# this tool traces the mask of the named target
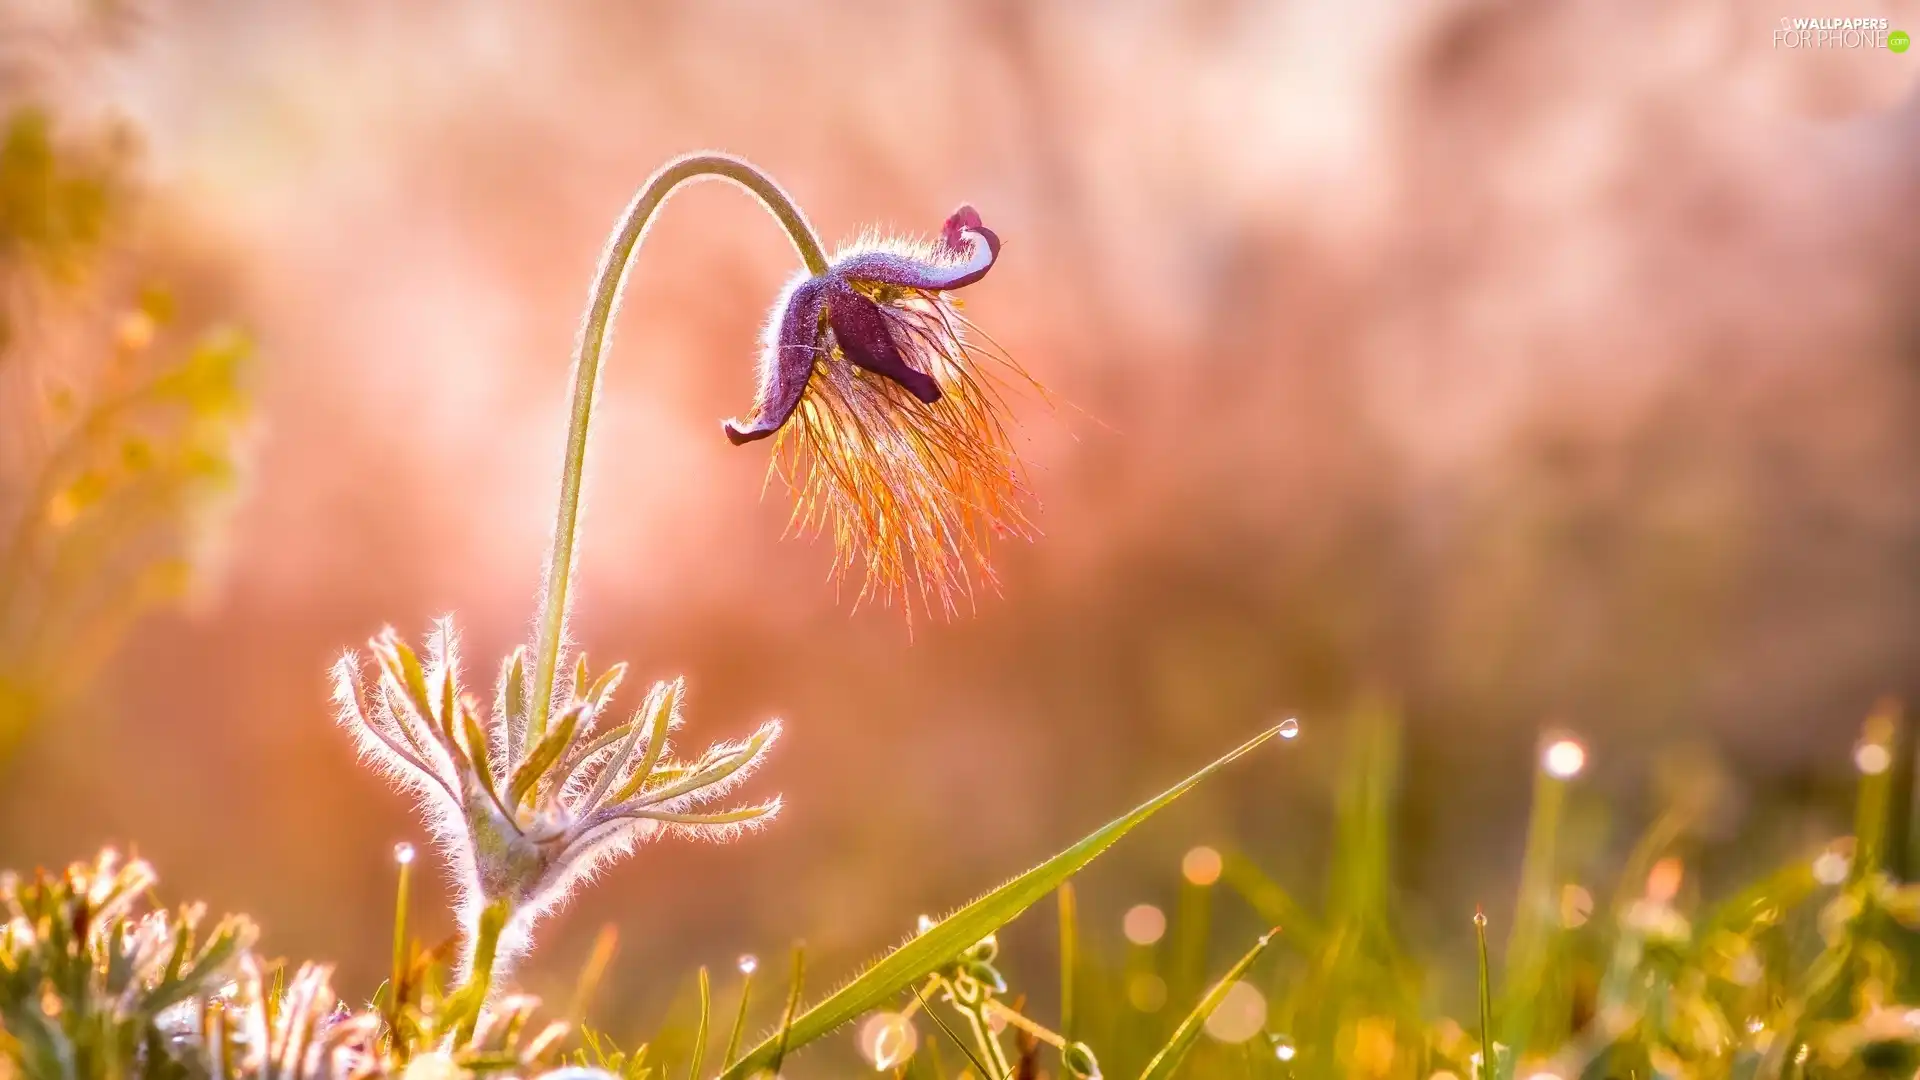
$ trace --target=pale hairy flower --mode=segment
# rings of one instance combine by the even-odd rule
[[[1032,382],[999,348],[969,340],[970,326],[952,292],[982,279],[998,259],[1001,242],[970,206],[950,216],[933,243],[871,236],[837,253],[822,273],[797,276],[778,299],[764,334],[757,395],[750,418],[728,421],[724,430],[736,444],[777,435],[772,468],[797,496],[792,526],[798,531],[831,533],[836,549],[836,575],[857,568],[864,572],[860,600],[914,592],[930,611],[948,613],[972,594],[974,576],[995,583],[988,550],[994,535],[1030,535],[1023,470],[1009,440],[998,374]]]
[[[716,743],[694,759],[674,758],[667,734],[679,724],[683,681],[656,682],[632,717],[612,724],[613,700],[626,674],[622,663],[591,679],[582,657],[566,685],[557,688],[545,730],[530,729],[530,675],[521,649],[504,663],[494,707],[484,713],[461,688],[456,638],[449,620],[441,619],[430,635],[425,663],[389,629],[369,643],[378,673],[369,685],[358,655],[349,653],[333,668],[339,720],[356,737],[363,755],[414,796],[444,856],[459,893],[457,909],[464,937],[463,968],[472,962],[482,911],[502,903],[508,914],[496,968],[526,950],[533,922],[562,903],[575,886],[646,839],[666,833],[723,841],[773,818],[779,799],[710,813],[700,808],[727,793],[757,769],[781,728],[770,720],[744,741]]]
[[[208,1076],[243,1080],[355,1080],[385,1075],[378,1041],[381,1034],[379,1016],[369,1012],[354,1013],[338,998],[331,985],[331,965],[303,963],[276,995],[269,972],[251,952],[240,956],[238,978],[227,993],[193,1002],[191,1030],[174,1035],[181,1049],[195,1053]]]

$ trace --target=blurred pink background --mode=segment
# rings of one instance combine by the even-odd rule
[[[781,539],[789,501],[763,486],[765,447],[729,447],[718,424],[750,404],[756,333],[794,258],[779,230],[740,192],[710,184],[675,198],[633,271],[594,439],[576,635],[596,661],[631,660],[639,677],[689,676],[691,739],[740,735],[768,714],[787,718],[788,737],[752,790],[788,798],[777,825],[730,848],[648,848],[549,927],[528,984],[562,995],[601,922],[622,927],[623,1022],[661,1005],[683,971],[807,938],[821,988],[912,927],[1059,848],[1269,722],[1298,714],[1306,734],[1200,791],[1093,871],[1084,903],[1102,921],[1167,883],[1188,844],[1243,845],[1288,880],[1312,882],[1346,707],[1370,691],[1402,702],[1409,736],[1406,889],[1441,911],[1467,902],[1477,874],[1510,873],[1534,732],[1552,722],[1593,743],[1594,783],[1631,827],[1650,801],[1651,761],[1672,747],[1710,746],[1753,792],[1812,789],[1845,772],[1854,725],[1877,695],[1920,689],[1920,54],[1774,49],[1782,10],[1701,2],[1171,3],[253,4],[234,1],[142,8],[123,44],[63,66],[57,92],[73,111],[125,113],[143,127],[169,230],[221,255],[228,311],[259,338],[257,439],[243,496],[192,609],[148,617],[79,703],[41,727],[0,779],[0,864],[61,863],[111,841],[153,857],[167,891],[261,918],[269,952],[338,958],[346,986],[369,993],[382,971],[395,841],[421,838],[404,800],[360,768],[328,715],[327,665],[387,623],[410,635],[455,612],[476,684],[527,634],[558,474],[570,342],[603,236],[638,182],[669,155],[707,147],[743,153],[778,176],[831,241],[872,226],[926,233],[967,200],[1007,239],[1000,266],[966,296],[970,313],[1068,405],[1018,407],[1046,536],[1002,551],[1004,595],[909,639],[897,611],[849,612],[826,583],[827,547]],[[1862,3],[1846,11],[1920,29],[1920,3]],[[55,27],[88,14],[30,1],[15,16]]]

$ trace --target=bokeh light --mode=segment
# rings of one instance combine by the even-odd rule
[[[1164,1006],[1167,996],[1167,987],[1165,981],[1158,976],[1150,973],[1137,973],[1127,978],[1127,997],[1129,1005],[1138,1012],[1151,1013],[1157,1012]]]
[[[1836,850],[1830,849],[1823,852],[1813,860],[1811,871],[1816,881],[1824,885],[1837,885],[1843,882],[1849,873],[1851,861],[1847,854]]]
[[[1878,775],[1887,771],[1892,765],[1892,754],[1887,746],[1876,742],[1866,742],[1857,747],[1854,754],[1854,759],[1857,769],[1865,775]]]
[[[1263,993],[1251,983],[1240,979],[1229,986],[1217,1005],[1208,1015],[1204,1023],[1205,1032],[1217,1041],[1232,1044],[1242,1043],[1262,1031],[1267,1019],[1267,1002]]]
[[[1181,866],[1183,876],[1188,883],[1198,886],[1209,886],[1218,881],[1223,869],[1223,858],[1216,849],[1206,846],[1196,846],[1188,851],[1183,858]]]
[[[1509,889],[1532,780],[1579,783],[1567,842],[1611,848],[1660,808],[1642,792],[1669,745],[1724,746],[1727,778],[1700,831],[1756,830],[1754,842],[1690,866],[1687,896],[1806,855],[1809,829],[1845,830],[1853,783],[1905,769],[1904,741],[1849,736],[1863,694],[1906,689],[1920,633],[1912,493],[1920,489],[1912,325],[1916,65],[1732,51],[1697,64],[1694,15],[1636,34],[1595,35],[1587,8],[1545,5],[1521,18],[1457,4],[1364,28],[1300,65],[1291,5],[1143,5],[1118,18],[1087,5],[768,8],[694,7],[668,18],[601,0],[582,5],[168,5],[106,46],[7,66],[49,75],[16,100],[47,109],[63,139],[124,111],[162,198],[131,215],[179,309],[159,322],[103,296],[98,334],[8,323],[0,374],[39,387],[38,344],[71,337],[107,352],[183,350],[204,322],[244,326],[260,347],[246,406],[266,437],[238,460],[231,526],[194,534],[193,611],[143,614],[82,678],[84,708],[50,708],[0,765],[0,868],[59,865],[113,835],[156,860],[168,894],[245,907],[280,955],[331,961],[356,994],[386,979],[391,890],[355,885],[382,852],[435,864],[408,878],[422,932],[444,933],[441,861],[403,800],[356,764],[312,675],[370,631],[460,609],[469,683],[489,709],[497,664],[524,637],[548,538],[572,333],[607,226],[666,155],[715,143],[752,152],[797,196],[831,245],[870,226],[924,234],[964,199],[1003,232],[1009,257],[965,297],[969,313],[1068,407],[1012,394],[1016,442],[1030,452],[1041,540],[1001,544],[1000,580],[955,620],[901,628],[899,613],[823,586],[830,544],[784,540],[785,496],[762,490],[768,451],[729,445],[717,422],[749,406],[765,310],[796,266],[789,245],[741,193],[713,184],[674,199],[634,269],[602,398],[574,631],[597,662],[632,661],[622,717],[652,679],[688,676],[687,736],[730,736],[763,710],[789,718],[792,733],[744,797],[784,796],[792,810],[764,835],[720,852],[650,851],[647,869],[613,874],[539,934],[538,986],[611,920],[651,944],[612,966],[596,1002],[663,1016],[691,970],[727,955],[809,939],[809,985],[828,985],[899,940],[922,908],[972,897],[1265,727],[1275,751],[1211,777],[1152,837],[1108,850],[1083,897],[1091,953],[1132,899],[1166,901],[1122,929],[1163,952],[1180,882],[1229,884],[1179,857],[1203,838],[1296,888],[1320,891],[1319,816],[1369,684],[1399,717],[1390,860],[1423,887],[1404,892],[1412,949],[1461,950],[1472,903]],[[60,653],[1,610],[0,713],[33,696],[13,662]],[[0,491],[33,492],[33,430],[0,413]],[[742,959],[758,1007],[776,1008],[784,973]],[[1559,892],[1560,925],[1596,927],[1591,894]],[[1213,942],[1253,930],[1244,906],[1222,903]],[[1847,880],[1848,852],[1812,863],[1823,884]],[[1530,58],[1582,58],[1545,78]],[[1170,1013],[1198,991],[1181,972]]]
[[[1561,738],[1553,741],[1545,749],[1542,756],[1542,767],[1551,775],[1560,779],[1569,779],[1580,773],[1586,764],[1586,751],[1582,744],[1570,738]]]
[[[1128,909],[1123,918],[1123,932],[1128,941],[1140,946],[1149,946],[1161,940],[1167,930],[1167,920],[1163,911],[1155,905],[1143,903]]]
[[[1684,863],[1678,857],[1668,856],[1657,861],[1649,870],[1646,886],[1646,897],[1654,902],[1663,904],[1671,902],[1678,894],[1685,875]]]

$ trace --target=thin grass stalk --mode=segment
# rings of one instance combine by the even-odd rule
[[[1059,908],[1060,995],[1060,1021],[1062,1038],[1069,1044],[1076,1040],[1075,988],[1079,933],[1076,895],[1072,883],[1061,884],[1057,891]]]

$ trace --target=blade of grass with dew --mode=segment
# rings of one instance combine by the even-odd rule
[[[1565,995],[1550,965],[1550,945],[1555,932],[1553,883],[1556,870],[1559,831],[1569,783],[1544,767],[1536,767],[1534,791],[1512,930],[1508,943],[1502,990],[1503,1014],[1502,1036],[1517,1056],[1533,1045],[1551,1045],[1562,1032],[1541,1029],[1560,1013],[1547,1004]]]
[[[741,968],[743,977],[741,985],[739,1004],[723,1057],[723,1072],[731,1070],[737,1059],[737,1055],[744,1029],[750,1000],[750,993],[755,966],[749,966],[743,962]]]
[[[1172,1075],[1189,1051],[1203,1028],[1206,1020],[1232,987],[1267,948],[1280,930],[1276,928],[1262,936],[1200,1000],[1181,1022],[1167,1042],[1150,1061],[1141,1075],[1141,1080],[1164,1080]]]
[[[1481,1066],[1479,1080],[1493,1080],[1495,1055],[1491,1038],[1493,1029],[1492,1014],[1492,1002],[1486,932],[1487,920],[1483,911],[1476,910],[1474,918],[1477,952],[1477,974],[1480,1022]]]
[[[1883,702],[1865,722],[1856,755],[1860,776],[1857,792],[1855,835],[1855,853],[1850,865],[1847,881],[1851,884],[1865,879],[1879,870],[1884,864],[1893,776],[1891,765],[1896,722],[1892,711]]]
[[[394,922],[391,975],[388,985],[387,1024],[397,1056],[403,1063],[407,1058],[411,1043],[400,1027],[405,1014],[407,961],[408,921],[410,906],[410,875],[414,854],[411,845],[396,845],[395,856],[399,868]]]
[[[790,1028],[760,1044],[724,1072],[724,1080],[738,1080],[768,1065],[783,1045],[787,1050],[801,1048],[894,997],[1012,919],[1071,876],[1131,830],[1220,769],[1272,739],[1280,730],[1276,727],[1264,731],[1123,816],[1112,821],[1045,862],[971,902],[877,962],[845,986],[795,1019]]]

